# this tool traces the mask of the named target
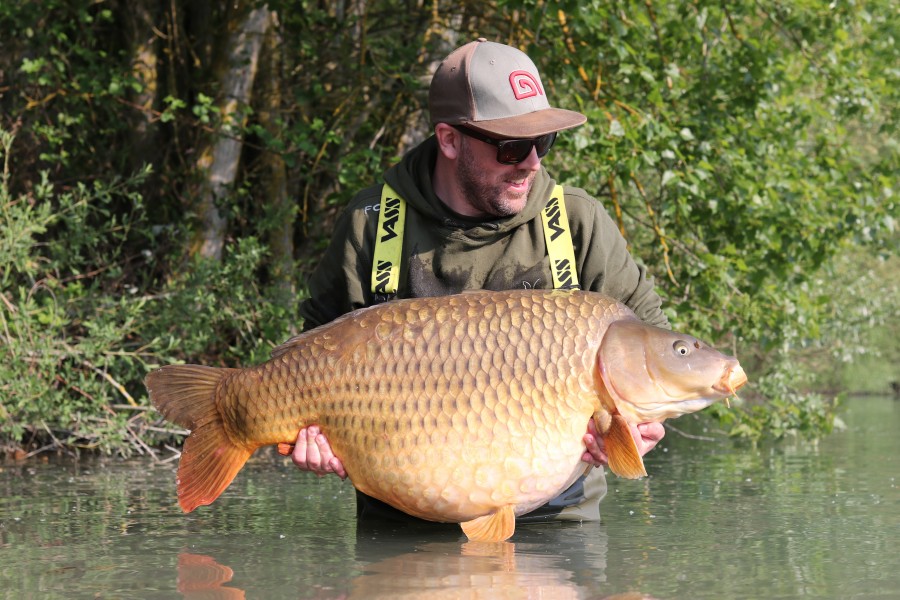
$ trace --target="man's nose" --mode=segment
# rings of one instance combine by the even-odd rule
[[[530,152],[526,159],[517,165],[518,168],[525,170],[535,171],[539,170],[541,163],[541,158],[538,157],[535,147],[532,147]]]

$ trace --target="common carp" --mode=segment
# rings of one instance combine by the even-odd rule
[[[513,535],[516,516],[530,511],[556,496],[585,471],[583,436],[592,417],[605,443],[611,471],[629,479],[647,475],[627,423],[661,421],[701,409],[730,395],[748,379],[736,359],[719,353],[693,337],[644,324],[626,306],[600,294],[582,291],[517,290],[501,292],[475,291],[449,296],[400,300],[361,309],[291,339],[274,350],[270,361],[245,369],[170,364],[147,375],[145,382],[152,402],[165,418],[192,431],[184,444],[177,480],[179,502],[185,513],[215,501],[258,447],[292,444],[301,428],[318,423],[356,488],[413,516],[433,521],[458,522],[471,540],[500,541]]]

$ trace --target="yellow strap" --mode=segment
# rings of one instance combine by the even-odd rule
[[[371,279],[373,293],[381,295],[395,295],[399,287],[399,281],[406,208],[406,203],[389,185],[384,184],[382,192]],[[580,289],[577,276],[573,245],[564,200],[562,185],[555,185],[550,199],[542,213],[542,223],[549,256],[554,289]]]
[[[542,222],[549,257],[554,289],[580,289],[576,269],[574,250],[565,206],[563,189],[562,185],[555,185],[551,197],[542,213]]]
[[[406,203],[389,185],[384,184],[381,198],[372,271],[372,292],[381,295],[395,295],[399,287],[400,269],[406,208]]]

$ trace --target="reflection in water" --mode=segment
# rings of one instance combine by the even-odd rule
[[[508,542],[491,543],[481,542],[456,543],[446,542],[424,544],[412,552],[382,560],[365,566],[365,574],[352,580],[349,598],[416,598],[426,596],[435,599],[468,597],[572,599],[580,597],[578,586],[567,579],[567,573],[554,565],[551,557],[516,553],[516,544]]]
[[[232,580],[234,574],[231,568],[219,564],[212,557],[181,552],[178,556],[177,581],[177,590],[188,600],[242,600],[246,597],[244,591],[236,588],[222,586]]]
[[[364,520],[357,524],[355,553],[362,564],[362,574],[351,581],[348,593],[350,598],[422,597],[425,592],[429,598],[484,597],[546,598],[578,598],[591,596],[588,590],[597,590],[598,582],[605,581],[607,538],[597,522],[587,527],[572,523],[519,526],[512,541],[497,543],[469,542],[456,526],[416,525]]]
[[[417,545],[412,551],[382,559],[365,566],[362,574],[353,578],[346,590],[319,588],[311,591],[313,598],[341,600],[390,598],[427,598],[431,600],[458,598],[501,598],[563,600],[593,597],[571,578],[572,571],[558,567],[559,556],[517,551],[515,542],[427,542]],[[220,564],[209,556],[181,553],[178,558],[178,590],[188,600],[233,600],[245,598],[244,591],[221,585],[231,581],[234,573],[231,568]],[[637,592],[601,597],[593,596],[599,600],[654,600],[649,596]]]
[[[363,528],[356,518],[351,484],[300,475],[280,457],[258,457],[214,505],[184,516],[174,501],[175,465],[109,459],[0,461],[0,599],[139,598],[143,600],[190,598],[313,598],[328,600],[367,597],[528,597],[528,593],[595,600],[631,590],[661,598],[891,598],[900,587],[900,435],[900,403],[889,399],[855,399],[847,404],[846,429],[814,443],[797,440],[751,446],[737,443],[703,444],[671,434],[646,462],[651,477],[635,482],[612,478],[599,523],[522,526],[506,545],[467,545],[458,527],[415,531],[405,527]]]

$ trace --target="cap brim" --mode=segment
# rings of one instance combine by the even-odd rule
[[[492,136],[507,138],[533,138],[549,133],[577,127],[585,123],[587,119],[585,115],[574,111],[555,108],[550,108],[529,113],[500,119],[463,122],[467,127]]]

